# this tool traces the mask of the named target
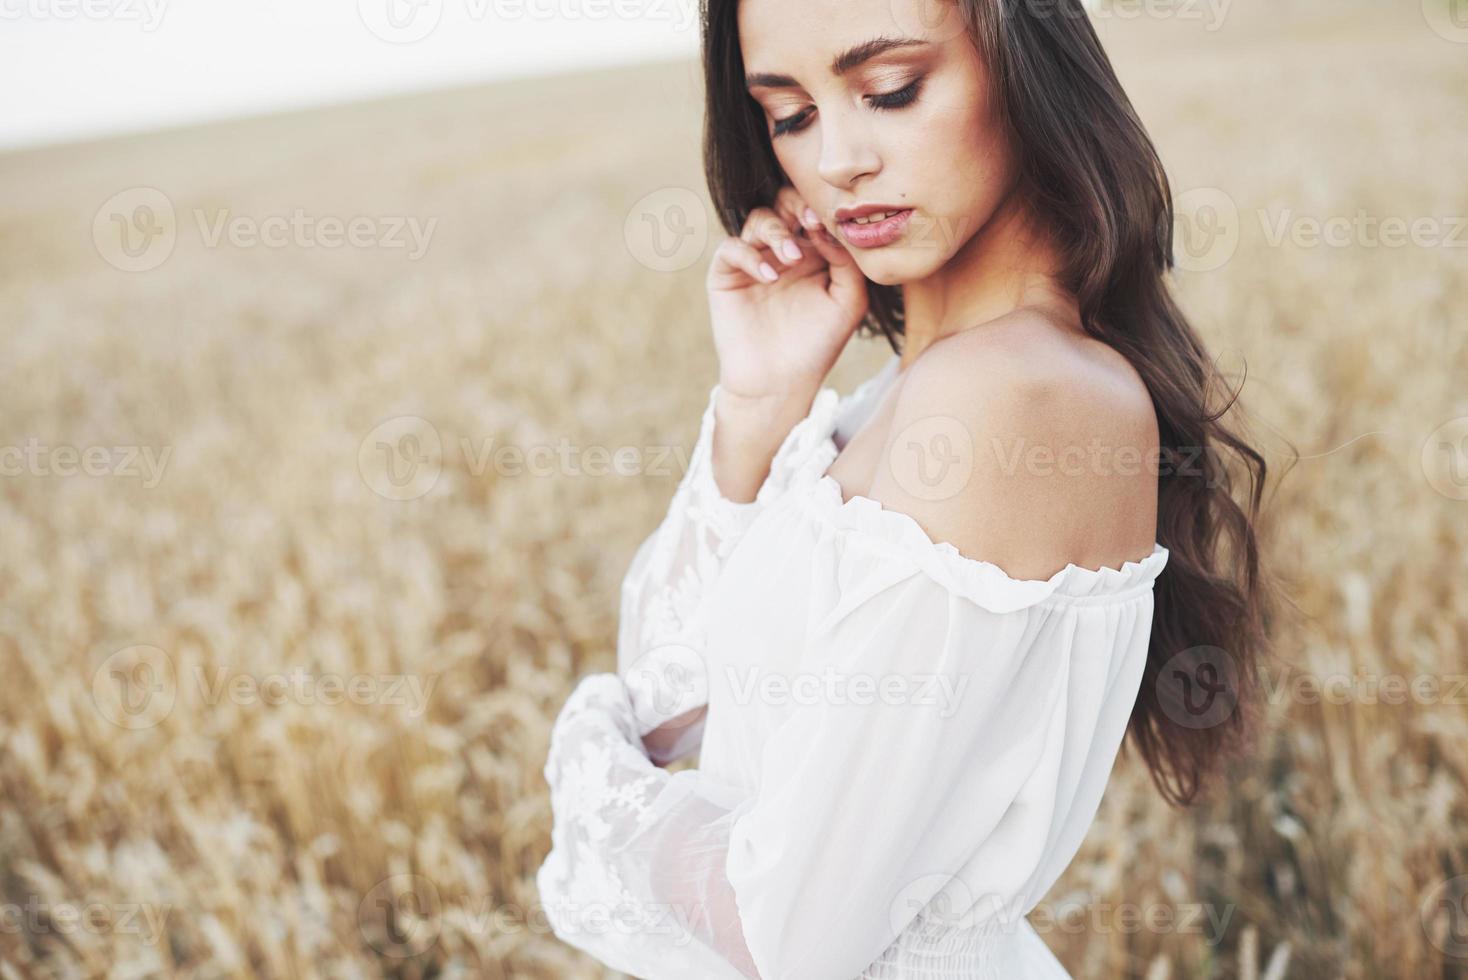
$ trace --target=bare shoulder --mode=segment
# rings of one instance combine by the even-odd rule
[[[912,515],[933,540],[951,542],[964,556],[997,564],[1015,579],[1044,579],[1072,562],[1085,568],[1114,567],[1149,555],[1155,542],[1158,427],[1150,392],[1127,358],[1105,344],[1065,332],[1037,314],[1019,312],[978,330],[957,334],[932,345],[909,368],[897,397],[885,451],[886,466],[879,466],[870,495],[885,507]]]

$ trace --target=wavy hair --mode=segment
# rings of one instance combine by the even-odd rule
[[[1268,467],[1262,454],[1221,420],[1239,396],[1234,390],[1220,407],[1209,408],[1222,376],[1169,292],[1164,276],[1173,265],[1174,203],[1158,153],[1122,88],[1080,0],[951,0],[972,43],[989,68],[1001,121],[1011,134],[1018,167],[1016,190],[1060,250],[1062,283],[1077,300],[1084,330],[1127,357],[1148,387],[1159,422],[1158,539],[1171,553],[1157,584],[1147,664],[1127,730],[1165,801],[1174,806],[1190,805],[1228,761],[1251,753],[1260,725],[1260,675],[1275,609],[1275,588],[1266,582],[1256,530]],[[711,200],[727,233],[737,235],[753,208],[770,205],[784,181],[760,107],[746,90],[735,0],[700,0],[706,106],[703,159]],[[869,308],[858,332],[884,336],[895,353],[902,350],[904,315],[901,287],[868,282]],[[1248,480],[1247,508],[1235,500],[1235,484]],[[1194,700],[1202,691],[1210,704],[1202,711]]]

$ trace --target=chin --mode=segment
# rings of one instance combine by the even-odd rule
[[[915,261],[916,256],[902,254],[889,247],[880,256],[875,254],[863,261],[858,259],[858,266],[866,278],[879,285],[890,286],[898,286],[922,280],[932,273],[933,269],[929,268],[930,263]]]

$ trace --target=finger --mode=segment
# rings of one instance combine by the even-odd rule
[[[752,211],[741,233],[741,239],[752,244],[762,244],[769,247],[772,254],[787,266],[796,264],[804,258],[804,254],[793,233],[793,228],[779,212],[772,208],[762,207]]]
[[[757,282],[766,283],[775,281],[780,275],[761,249],[739,238],[727,237],[716,249],[707,280],[708,288],[729,289],[741,288]]]
[[[853,257],[842,244],[836,241],[823,228],[813,233],[811,240],[828,263],[830,283],[828,293],[843,307],[853,309],[862,308],[868,301],[866,292],[867,281]]]
[[[855,260],[847,249],[837,240],[818,222],[809,240],[813,243],[820,254],[831,266],[855,266]]]
[[[819,219],[803,197],[792,186],[786,185],[781,188],[776,197],[776,209],[792,228],[801,228],[808,234],[820,225]]]
[[[800,229],[799,237],[803,240],[807,241],[814,237],[817,232],[825,227],[816,211],[805,200],[801,195],[792,188],[787,187],[782,189],[778,197],[778,207],[783,217]]]

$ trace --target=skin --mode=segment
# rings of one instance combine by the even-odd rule
[[[740,238],[758,258],[779,270],[784,283],[746,277],[742,289],[769,294],[757,312],[763,323],[785,316],[815,342],[838,340],[811,360],[823,378],[854,322],[822,332],[817,292],[824,285],[833,320],[866,304],[843,304],[854,275],[903,288],[907,342],[894,388],[828,470],[848,498],[864,495],[915,519],[932,540],[953,543],[962,555],[998,564],[1013,578],[1047,578],[1071,562],[1093,569],[1147,557],[1155,538],[1157,419],[1144,383],[1123,355],[1082,331],[1078,305],[1058,281],[1058,252],[1016,188],[1016,142],[999,117],[988,68],[955,17],[932,23],[932,5],[916,0],[741,0],[737,21],[750,95],[765,113],[775,154],[789,185],[769,212],[756,214]],[[797,340],[767,336],[765,345],[729,343],[736,365],[723,379],[758,400],[795,386],[803,409],[805,376],[783,375],[771,345],[787,349]],[[870,203],[914,208],[905,236],[892,245],[866,249],[844,240],[834,216],[838,206]],[[947,420],[962,437],[962,479],[933,484],[952,442],[932,443],[932,420]],[[836,57],[881,36],[913,41],[833,72]],[[874,102],[914,83],[919,85],[910,103],[885,108]],[[786,241],[805,247],[798,261],[784,253]],[[833,244],[850,265],[828,259]],[[803,222],[808,207],[820,224]],[[755,378],[775,379],[762,391]]]
[[[906,340],[897,378],[827,471],[846,501],[861,495],[914,520],[931,542],[951,543],[964,558],[991,563],[1014,579],[1047,579],[1070,564],[1096,570],[1146,558],[1156,539],[1158,425],[1150,394],[1125,357],[1083,332],[1076,302],[1059,283],[1057,253],[1015,189],[1015,143],[996,115],[988,70],[961,27],[951,19],[932,24],[932,4],[920,0],[741,0],[738,19],[749,90],[771,126],[804,115],[804,124],[771,140],[789,186],[717,249],[706,280],[723,390],[716,407],[713,473],[722,493],[736,503],[753,500],[785,435],[808,411],[813,397],[866,311],[865,279],[903,288]],[[905,238],[882,248],[859,248],[843,240],[834,217],[837,207],[868,203],[914,208]],[[885,51],[837,75],[830,70],[837,56],[882,35],[924,42]],[[869,97],[897,92],[919,78],[917,98],[901,108],[875,109]],[[666,725],[669,738],[705,708]]]

